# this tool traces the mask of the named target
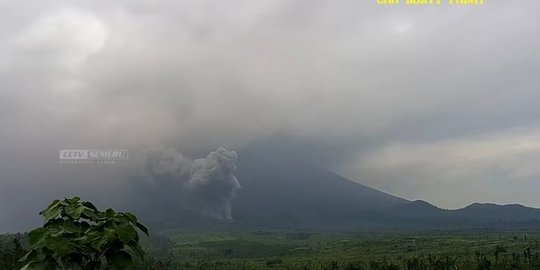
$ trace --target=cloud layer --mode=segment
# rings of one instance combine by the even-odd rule
[[[524,203],[540,207],[540,200],[528,191],[536,189],[539,176],[532,163],[540,154],[537,136],[540,132],[540,54],[540,31],[539,2],[534,0],[516,2],[492,1],[480,7],[382,7],[368,1],[271,0],[255,1],[235,0],[221,3],[207,0],[162,1],[140,0],[105,3],[82,1],[50,1],[46,3],[23,1],[0,1],[0,121],[0,216],[8,220],[17,212],[6,205],[21,203],[20,210],[35,209],[53,196],[79,190],[92,190],[97,181],[113,190],[144,161],[138,154],[158,145],[165,145],[195,156],[202,156],[220,146],[236,149],[262,144],[284,149],[299,157],[317,161],[354,179],[411,199],[425,198],[443,207],[459,207],[478,200]],[[68,168],[57,164],[57,151],[62,148],[129,148],[133,157],[127,166],[111,168]],[[441,187],[453,187],[453,194],[441,193]],[[23,202],[22,197],[32,197],[33,203]],[[46,185],[39,192],[34,187]]]

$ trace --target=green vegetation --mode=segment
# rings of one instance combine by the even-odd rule
[[[23,244],[25,241],[25,236],[21,234],[17,234],[13,235],[0,235],[0,270],[16,269],[20,269],[24,264],[18,260],[28,252],[24,248]]]
[[[111,209],[101,212],[91,202],[81,202],[79,197],[62,200],[56,200],[46,209],[40,213],[44,217],[45,223],[43,227],[31,231],[28,235],[28,241],[31,250],[20,260],[25,263],[23,270],[53,270],[58,269],[91,270],[114,269],[120,270],[127,269],[133,265],[133,259],[137,256],[143,258],[144,253],[139,244],[139,238],[136,227],[148,235],[147,229],[139,223],[134,215],[129,213],[117,213]],[[14,247],[16,251],[20,247]]]
[[[219,270],[257,269],[376,270],[449,270],[453,269],[468,270],[533,270],[540,269],[540,232],[530,231],[498,232],[398,232],[376,233],[372,232],[326,233],[271,231],[242,231],[214,232],[171,231],[141,239],[142,245],[151,256],[142,261],[138,260],[135,269],[146,270],[190,269]],[[13,265],[15,254],[16,248],[13,239],[22,239],[23,235],[7,235],[0,238],[0,261],[0,270],[20,269]],[[19,245],[19,255],[23,253]]]
[[[161,242],[161,249],[169,251],[155,254],[155,260],[162,262],[158,269],[203,269],[207,270],[248,269],[278,269],[357,270],[361,269],[384,270],[400,269],[409,270],[441,270],[460,269],[469,270],[540,269],[540,232],[515,232],[425,232],[407,233],[403,232],[383,233],[320,233],[298,232],[275,232],[255,231],[253,232],[167,232],[170,242]],[[157,248],[159,244],[151,242],[147,245]]]

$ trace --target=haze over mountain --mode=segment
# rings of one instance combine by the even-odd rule
[[[296,229],[329,230],[344,230],[367,229],[373,230],[396,229],[477,229],[530,228],[540,225],[540,210],[519,205],[473,204],[462,209],[454,210],[441,209],[427,202],[419,200],[411,201],[385,193],[350,180],[321,167],[308,162],[295,159],[283,153],[272,153],[257,150],[238,153],[241,161],[237,174],[241,187],[232,203],[232,220],[221,220],[204,216],[188,210],[181,210],[169,204],[168,213],[176,213],[173,217],[167,217],[157,211],[150,209],[153,225],[159,228],[195,228],[200,229],[223,228]]]
[[[360,223],[369,222],[366,216],[369,212],[383,211],[387,208],[408,202],[407,200],[387,194],[354,182],[315,165],[281,156],[271,155],[264,153],[249,152],[241,154],[243,162],[239,169],[238,174],[242,187],[233,205],[233,215],[236,221],[243,223],[269,226],[288,227],[314,227],[337,226],[351,227]]]
[[[0,1],[0,193],[0,231],[23,231],[42,224],[37,213],[53,199],[77,195],[105,206],[117,207],[132,198],[130,181],[142,167],[146,150],[163,145],[186,154],[185,171],[175,179],[188,184],[184,189],[168,188],[170,173],[157,168],[152,175],[164,185],[156,190],[139,187],[141,204],[153,198],[167,207],[184,198],[177,193],[182,191],[195,199],[193,207],[216,217],[235,218],[237,223],[255,224],[330,223],[343,224],[374,223],[380,213],[406,212],[399,207],[413,208],[411,216],[445,215],[449,213],[417,202],[405,207],[393,204],[402,200],[350,183],[323,168],[371,187],[413,200],[420,198],[443,208],[461,208],[478,201],[540,207],[540,90],[540,21],[538,0],[494,1],[473,8],[453,5],[402,7],[380,6],[374,1],[261,0],[257,1],[168,0],[96,1],[68,0],[44,1]],[[59,163],[58,151],[68,149],[129,149],[129,160],[124,164],[79,166]],[[239,152],[238,188],[234,178],[211,174],[215,159],[206,155],[220,147]],[[284,149],[294,163],[281,165],[268,162],[250,170],[253,162],[242,154],[253,145]],[[498,207],[474,206],[456,214],[476,216],[479,210],[487,217],[498,217]],[[531,211],[507,206],[508,213]]]
[[[473,204],[460,210],[445,210],[423,201],[411,201],[376,190],[338,175],[318,166],[266,153],[247,152],[240,154],[243,162],[237,174],[243,186],[234,203],[233,214],[237,222],[267,226],[315,228],[340,228],[344,229],[359,228],[406,228],[423,227],[440,228],[477,227],[492,228],[504,226],[529,226],[532,220],[540,221],[540,210],[517,205]]]

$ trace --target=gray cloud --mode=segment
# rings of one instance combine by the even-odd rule
[[[538,130],[523,130],[519,129],[501,134],[475,136],[431,142],[408,143],[396,142],[370,152],[365,152],[360,156],[350,160],[349,164],[343,165],[344,173],[351,176],[360,175],[372,185],[379,185],[382,189],[394,192],[398,190],[400,195],[412,198],[421,198],[437,204],[452,208],[461,208],[472,198],[478,202],[496,202],[510,204],[518,200],[529,205],[536,205],[535,191],[540,187],[540,183],[537,179],[540,174],[540,170],[537,165],[540,160],[540,142]]]
[[[481,199],[496,202],[514,202],[540,206],[537,196],[523,191],[535,189],[539,174],[521,154],[511,150],[512,142],[522,139],[534,144],[539,125],[540,18],[538,1],[490,1],[485,6],[469,8],[444,6],[433,8],[380,7],[369,1],[283,1],[156,1],[144,0],[103,3],[79,1],[50,1],[46,3],[25,0],[0,2],[0,125],[0,216],[9,217],[22,212],[32,214],[53,197],[84,190],[91,197],[105,196],[124,185],[125,179],[144,163],[143,152],[158,145],[168,145],[192,156],[201,156],[220,146],[236,150],[260,144],[283,149],[302,158],[310,159],[378,188],[410,198],[429,198],[444,207],[456,207]],[[79,147],[96,148],[130,148],[130,164],[114,167],[67,167],[56,164],[58,149]],[[479,149],[486,136],[496,150],[485,152],[481,162],[467,158],[457,162],[455,155],[463,149]],[[440,185],[459,186],[468,191],[441,199]],[[531,147],[526,156],[536,156],[538,149]],[[519,189],[504,183],[520,182]],[[97,181],[108,189],[94,187]]]

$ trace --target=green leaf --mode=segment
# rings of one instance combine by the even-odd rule
[[[45,239],[48,233],[47,229],[45,228],[39,228],[32,231],[28,234],[28,240],[30,245],[33,246],[37,246],[42,243]]]
[[[83,202],[82,205],[94,211],[98,211],[98,209],[90,202]]]
[[[137,238],[137,233],[135,229],[130,225],[129,225],[125,224],[127,225],[122,225],[115,229],[118,236],[123,243],[128,243],[131,241],[135,241]]]
[[[76,224],[72,221],[66,221],[66,222],[60,225],[60,227],[63,233],[66,232],[66,233],[77,234],[81,232],[81,228]]]
[[[42,261],[38,262],[31,262],[25,265],[21,270],[48,270],[52,269],[49,262],[47,261]]]
[[[46,211],[51,209],[56,208],[60,205],[60,200],[54,200],[47,208],[39,213],[41,216],[42,214],[42,213]]]
[[[131,213],[126,213],[123,215],[127,216],[132,223],[135,224],[137,223],[137,219],[136,216]]]
[[[57,238],[50,238],[46,240],[46,247],[51,250],[56,254],[59,256],[64,256],[70,253],[75,251],[75,249],[72,243],[71,243],[66,239],[59,237],[55,237]]]
[[[109,241],[114,241],[112,240],[116,239],[116,231],[112,229],[106,228],[104,232],[103,234],[102,232],[102,238],[103,238]]]
[[[46,258],[44,254],[36,250],[31,250],[24,256],[20,259],[19,258],[19,262],[28,262],[41,261],[45,259]]]
[[[62,207],[60,206],[60,202],[56,204],[53,204],[48,208],[44,210],[41,212],[40,213],[44,218],[45,221],[50,221],[48,220],[55,219],[62,211]]]
[[[81,215],[86,209],[84,206],[80,205],[78,205],[78,206],[70,208],[67,212],[66,210],[67,213],[72,219],[77,220],[81,217]]]
[[[107,218],[113,218],[115,214],[115,211],[109,208],[110,209],[107,209],[105,213]]]
[[[147,228],[143,225],[141,223],[137,222],[136,224],[137,228],[147,235],[148,236],[149,236],[149,232]]]

